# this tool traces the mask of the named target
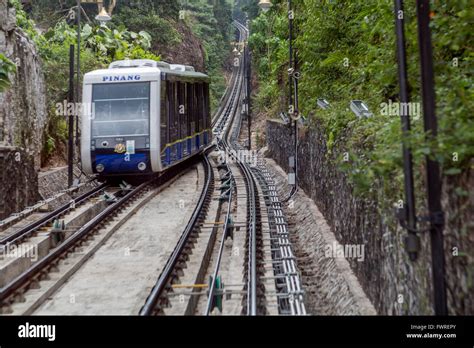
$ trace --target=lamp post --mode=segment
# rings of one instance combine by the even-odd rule
[[[80,47],[81,43],[81,22],[82,8],[81,3],[96,3],[100,10],[99,14],[95,18],[103,25],[112,19],[103,6],[103,0],[77,0],[76,5],[77,34],[77,51],[76,62],[77,66],[76,71],[76,79],[75,94],[72,90],[74,89],[72,81],[70,84],[70,92],[69,96],[70,102],[75,102],[76,104],[80,102],[81,94],[80,73],[81,75],[80,60],[80,55],[81,51]],[[75,138],[75,145],[79,151],[80,140],[79,133],[79,119],[80,115],[76,115],[76,121],[75,123],[72,115],[69,124],[69,138],[68,170],[68,182],[69,186],[73,186],[73,169],[74,151],[73,147],[74,145],[73,134],[74,122],[76,127]],[[69,52],[73,55],[74,49]],[[72,60],[72,66],[74,66],[73,58]],[[74,68],[70,71],[74,73]]]
[[[260,0],[259,4],[258,4],[260,8],[261,8],[263,12],[268,12],[273,5],[270,0]]]
[[[68,187],[71,187],[73,184],[74,172],[73,174],[74,151],[74,120],[73,115],[68,114]],[[68,99],[68,103],[74,103],[75,99],[74,94],[74,45],[72,44],[70,45],[69,60],[69,84]]]
[[[297,177],[298,169],[298,121],[300,117],[299,110],[298,87],[298,81],[300,74],[297,70],[297,60],[294,53],[293,43],[294,37],[293,33],[294,29],[294,13],[292,4],[292,0],[288,0],[289,37],[289,67],[288,71],[289,79],[289,88],[288,109],[290,117],[293,121],[293,125],[294,129],[293,133],[294,137],[294,161],[290,161],[294,166],[294,184],[289,197],[285,201],[289,201],[297,191],[298,183]],[[273,5],[271,0],[260,0],[259,5],[263,12],[268,12]]]
[[[105,26],[107,22],[111,21],[112,18],[111,17],[107,12],[105,8],[106,7],[102,7],[99,13],[95,18],[97,20],[101,23],[102,26]]]
[[[436,315],[448,315],[445,277],[445,265],[443,239],[444,216],[441,203],[441,184],[439,163],[427,157],[426,173],[427,183],[429,216],[422,218],[429,221],[430,225],[432,264],[434,310]],[[437,134],[437,120],[435,110],[434,76],[430,24],[430,17],[429,0],[417,0],[418,39],[419,43],[423,108],[424,112],[424,128],[434,138]],[[415,261],[420,249],[420,239],[417,233],[422,232],[417,229],[417,218],[415,208],[412,155],[410,149],[403,144],[404,173],[405,185],[405,202],[399,216],[403,226],[409,231],[405,241],[410,260]],[[404,19],[403,0],[394,0],[395,10],[397,45],[397,57],[399,69],[400,102],[405,105],[409,102],[408,84],[404,27]],[[404,135],[410,131],[410,119],[405,107],[401,109],[402,130]]]

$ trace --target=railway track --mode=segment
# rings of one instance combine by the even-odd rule
[[[211,168],[210,154],[205,160],[206,174],[206,184],[201,194],[201,198],[173,253],[167,263],[141,310],[139,315],[166,314],[168,307],[183,307],[181,314],[195,314],[198,300],[195,298],[203,295],[200,289],[208,289],[207,304],[203,315],[209,315],[216,305],[217,287],[219,268],[223,253],[224,243],[229,231],[231,208],[235,186],[235,179],[229,167],[223,163],[216,164]],[[218,141],[218,148],[222,150],[222,139],[227,136],[240,100],[240,95],[242,86],[243,66],[239,65],[234,71],[232,78],[232,84],[227,90],[226,96],[222,98],[224,105],[220,107],[213,120],[213,132]],[[216,228],[216,223],[211,223],[211,235],[207,236],[206,245],[198,252],[193,249],[203,227],[203,221],[207,218],[211,197],[215,194],[214,180],[216,175],[211,174],[217,169],[222,188],[226,182],[225,192],[222,192],[220,197],[214,197],[227,205],[222,228]],[[218,231],[221,230],[219,249],[213,275],[207,287],[203,284],[196,284],[197,279],[203,281],[203,271],[210,267],[210,253],[215,247]],[[188,300],[184,306],[172,301],[174,291],[184,278],[188,278],[194,280],[193,284],[184,284],[183,288],[191,288],[192,292],[187,294]],[[193,256],[201,264],[192,272],[187,271],[187,275],[182,271]],[[209,221],[217,220],[221,212],[219,207],[215,216],[209,217]],[[240,42],[246,39],[244,30],[240,30]],[[179,314],[175,310],[172,314]],[[248,314],[251,314],[250,306]],[[193,273],[191,277],[188,273]],[[217,295],[222,296],[222,292]],[[250,193],[249,197],[254,196]]]
[[[94,185],[93,189],[100,185],[96,183],[95,179],[92,179],[72,187],[60,191],[53,194],[48,198],[40,201],[33,205],[26,208],[22,212],[15,213],[0,221],[0,239],[3,239],[7,236],[26,226],[38,220],[48,214],[48,212],[44,213],[44,211],[49,211],[50,206],[56,206],[60,205],[59,201],[69,200],[69,202],[89,185]],[[40,218],[35,218],[35,214],[40,215]]]
[[[240,64],[235,69],[221,106],[212,121],[215,145],[207,149],[199,161],[203,167],[204,179],[199,197],[187,223],[162,268],[160,274],[146,297],[139,311],[139,315],[215,315],[217,307],[222,314],[245,315],[274,315],[279,314],[304,315],[305,311],[296,263],[292,257],[286,227],[281,227],[282,211],[269,177],[262,164],[260,169],[250,164],[238,154],[245,150],[238,141],[242,122],[240,106],[243,98],[244,78],[244,65]],[[164,186],[183,175],[192,163],[187,161],[160,177],[135,187],[128,186],[118,190],[109,200],[108,205],[52,248],[48,252],[0,289],[0,304],[2,313],[17,314],[32,314],[57,292],[60,287],[80,269],[123,224],[153,199]],[[112,189],[106,185],[101,185],[12,234],[0,239],[0,244],[23,244],[54,221],[58,221],[106,190]],[[248,30],[242,24],[235,22],[242,43],[248,38]]]
[[[189,244],[194,244],[194,239],[198,233],[199,224],[203,222],[207,214],[211,200],[211,196],[213,191],[214,179],[214,175],[209,161],[206,156],[204,160],[205,166],[205,183],[200,198],[184,231],[151,292],[140,311],[142,316],[155,314],[162,310],[164,300],[165,292],[170,290],[170,286],[184,266],[189,257],[187,253],[193,247]]]
[[[74,266],[64,267],[64,261],[71,255],[75,255],[77,250],[82,250],[98,235],[102,235],[102,242],[90,252],[89,258],[111,234],[103,227],[114,222],[118,216],[122,216],[116,225],[118,226],[131,215],[126,212],[127,208],[132,213],[144,204],[134,204],[134,199],[145,202],[149,199],[151,190],[155,179],[134,188],[127,188],[123,196],[94,217],[86,224],[73,233],[71,237],[67,239],[49,252],[0,289],[0,304],[1,312],[5,314],[32,314],[50,296],[70,277],[85,263],[86,258],[81,258],[80,262],[72,262]],[[206,155],[203,160],[206,178],[202,197],[195,210],[193,216],[164,269],[162,276],[158,281],[156,291],[161,293],[165,284],[171,279],[177,268],[183,264],[184,251],[189,249],[188,245],[193,236],[199,221],[203,218],[210,202],[210,197],[208,197],[214,186],[214,174]],[[104,184],[66,204],[40,219],[4,238],[3,242],[7,244],[16,243],[23,243],[37,232],[70,213],[99,193],[110,187]],[[51,278],[51,274],[56,273],[58,268],[66,268],[64,279],[56,283],[51,287],[46,283]],[[189,160],[172,171],[168,171],[161,180],[165,181],[164,177],[174,177],[189,164]],[[25,300],[25,294],[34,291],[36,296],[30,296],[29,303],[22,305]],[[141,312],[146,313],[148,305],[145,305]],[[151,293],[150,300],[154,298],[154,292]],[[39,287],[45,288],[41,291],[37,291]],[[120,190],[117,196],[123,195]],[[112,234],[114,228],[110,230]]]
[[[136,187],[126,186],[118,190],[113,196],[109,196],[110,202],[105,208],[93,216],[85,224],[73,231],[63,230],[67,237],[42,255],[37,261],[33,262],[7,283],[0,288],[0,309],[2,314],[31,314],[87,261],[112,234],[134,214],[155,196],[165,187],[184,174],[189,166],[197,161],[196,160],[184,162],[174,170],[167,172],[158,178],[154,178]],[[59,208],[40,221],[34,223],[22,231],[8,237],[4,240],[22,244],[21,240],[29,240],[38,228],[67,212],[77,208],[73,205]],[[75,200],[77,204],[83,203],[108,186],[102,185]],[[26,259],[20,256],[11,260],[22,262]],[[56,273],[61,273],[61,279],[57,279]],[[55,282],[47,283],[51,278],[55,278]],[[1,261],[12,261],[7,258]]]
[[[220,198],[220,208],[216,215],[215,223],[211,223],[212,233],[204,238],[199,237],[205,218],[212,222],[213,216],[209,216],[207,211],[209,199],[213,194],[210,183],[203,189],[201,199],[179,242],[140,312],[141,315],[168,314],[209,315],[215,313],[216,307],[225,314],[238,314],[253,315],[278,314],[276,282],[272,276],[273,269],[266,271],[264,265],[264,259],[270,257],[271,251],[263,248],[262,212],[266,209],[262,191],[248,163],[240,158],[236,152],[242,150],[237,140],[240,132],[241,120],[239,115],[243,84],[244,68],[242,64],[233,72],[232,85],[228,88],[228,96],[223,99],[225,103],[213,120],[213,132],[217,142],[217,152],[227,159],[214,164],[214,171],[218,169],[219,175],[214,175],[220,183]],[[227,239],[232,239],[232,250],[245,249],[245,256],[235,260],[226,243]],[[235,24],[240,33],[240,41],[246,41],[248,34],[247,29],[238,23]],[[202,269],[206,267],[209,280],[206,285]],[[223,284],[223,279],[237,281],[233,284]],[[206,244],[205,248],[194,247],[198,243]],[[200,268],[187,266],[196,264],[198,259]],[[228,263],[227,267],[222,267],[223,263]]]
[[[95,196],[107,189],[108,185],[104,183],[83,194],[58,208],[39,219],[7,235],[0,238],[0,246],[4,246],[7,244],[16,244],[21,242],[36,233],[42,228],[51,224],[56,220],[61,219],[65,214],[69,213]]]
[[[241,81],[237,93],[230,97],[236,99],[230,112],[224,116],[226,124],[224,136],[220,137],[219,144],[227,154],[230,154],[239,170],[232,170],[234,183],[238,180],[243,181],[247,195],[247,220],[246,263],[245,274],[246,278],[245,297],[247,315],[272,314],[295,315],[306,315],[304,299],[295,258],[292,253],[291,247],[288,237],[289,230],[272,180],[262,160],[258,158],[258,166],[248,162],[249,157],[237,155],[246,151],[238,141],[241,131],[242,119],[239,106],[243,98],[240,94],[242,87]],[[218,278],[219,268],[222,252],[223,239],[217,258],[218,262],[212,277],[213,284]],[[236,21],[236,26],[245,38],[248,34],[248,29]],[[211,286],[208,296],[212,297],[215,286]],[[212,301],[209,297],[207,309],[207,314]],[[264,240],[271,242],[265,245]]]

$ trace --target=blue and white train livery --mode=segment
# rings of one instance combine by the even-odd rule
[[[83,109],[81,127],[81,153],[83,170],[89,174],[98,174],[103,177],[146,175],[160,172],[202,151],[212,140],[209,94],[209,79],[207,75],[196,72],[192,67],[148,60],[126,60],[112,63],[107,69],[90,72],[85,75],[83,90]]]

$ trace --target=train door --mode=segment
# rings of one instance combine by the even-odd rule
[[[170,161],[170,155],[167,146],[169,142],[168,113],[169,104],[168,95],[168,80],[165,84],[163,80],[161,84],[160,97],[161,102],[160,115],[160,133],[161,147],[160,151],[161,155],[161,159],[163,166],[169,165]]]

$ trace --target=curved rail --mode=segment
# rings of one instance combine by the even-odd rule
[[[209,159],[205,155],[204,160],[206,172],[206,181],[199,200],[185,229],[158,279],[140,311],[140,315],[145,316],[154,314],[161,298],[174,277],[174,271],[182,255],[191,234],[197,225],[206,208],[205,203],[212,193],[211,185],[214,181],[213,172]],[[244,64],[240,64],[238,69],[234,70],[231,85],[226,90],[226,94],[221,100],[225,103],[219,109],[212,121],[213,129],[218,145],[230,154],[232,148],[228,140],[232,124],[240,101],[243,82]],[[247,315],[257,315],[257,286],[256,263],[256,232],[257,212],[255,194],[255,182],[249,169],[242,163],[238,163],[245,178],[248,197],[249,213],[249,223],[248,227],[249,235],[248,286],[248,296]],[[205,315],[209,315],[212,310],[213,300],[215,296],[215,286],[221,262],[231,209],[232,195],[232,187],[229,196],[226,216],[215,268],[212,277],[205,311]],[[240,42],[246,39],[246,28],[235,24],[240,33]]]
[[[186,227],[170,257],[167,262],[165,267],[139,313],[142,316],[147,316],[152,315],[155,308],[161,295],[171,280],[173,271],[181,255],[190,235],[198,223],[206,205],[209,200],[212,193],[211,185],[214,179],[211,165],[207,156],[204,156],[205,172],[206,181],[199,200]]]
[[[248,246],[249,250],[248,254],[247,267],[248,274],[247,279],[247,314],[252,316],[257,315],[257,236],[257,213],[256,190],[256,183],[251,171],[246,164],[238,158],[236,158],[239,167],[244,177],[248,199]],[[231,153],[234,147],[238,147],[237,142],[237,136],[240,132],[240,122],[236,127],[233,134],[230,134],[233,127],[229,126],[224,130],[226,124],[233,124],[238,107],[238,104],[241,99],[241,92],[243,84],[243,64],[240,64],[239,72],[233,89],[232,94],[227,103],[223,117],[219,121],[219,127],[220,133],[219,143],[227,153]],[[241,40],[245,40],[248,34],[248,29],[235,20],[234,24],[240,32]],[[214,286],[211,286],[206,310],[206,314],[209,314],[214,294]],[[222,252],[222,242],[218,257],[218,262],[212,280],[212,285],[215,284],[219,269],[219,265]],[[225,238],[225,229],[223,238]]]
[[[248,291],[247,302],[247,315],[257,315],[257,281],[258,283],[257,274],[257,211],[258,207],[256,199],[256,182],[248,165],[237,157],[237,162],[243,174],[245,179],[248,198],[249,219],[248,224],[249,241],[248,246],[249,250],[248,255],[247,268],[248,272],[247,287]],[[231,136],[231,143],[233,148],[241,148],[238,142],[238,135],[240,134],[241,122],[238,122],[233,134]],[[234,23],[241,33],[243,32],[246,38],[248,35],[248,29],[236,20]],[[227,148],[231,148],[229,144]]]

